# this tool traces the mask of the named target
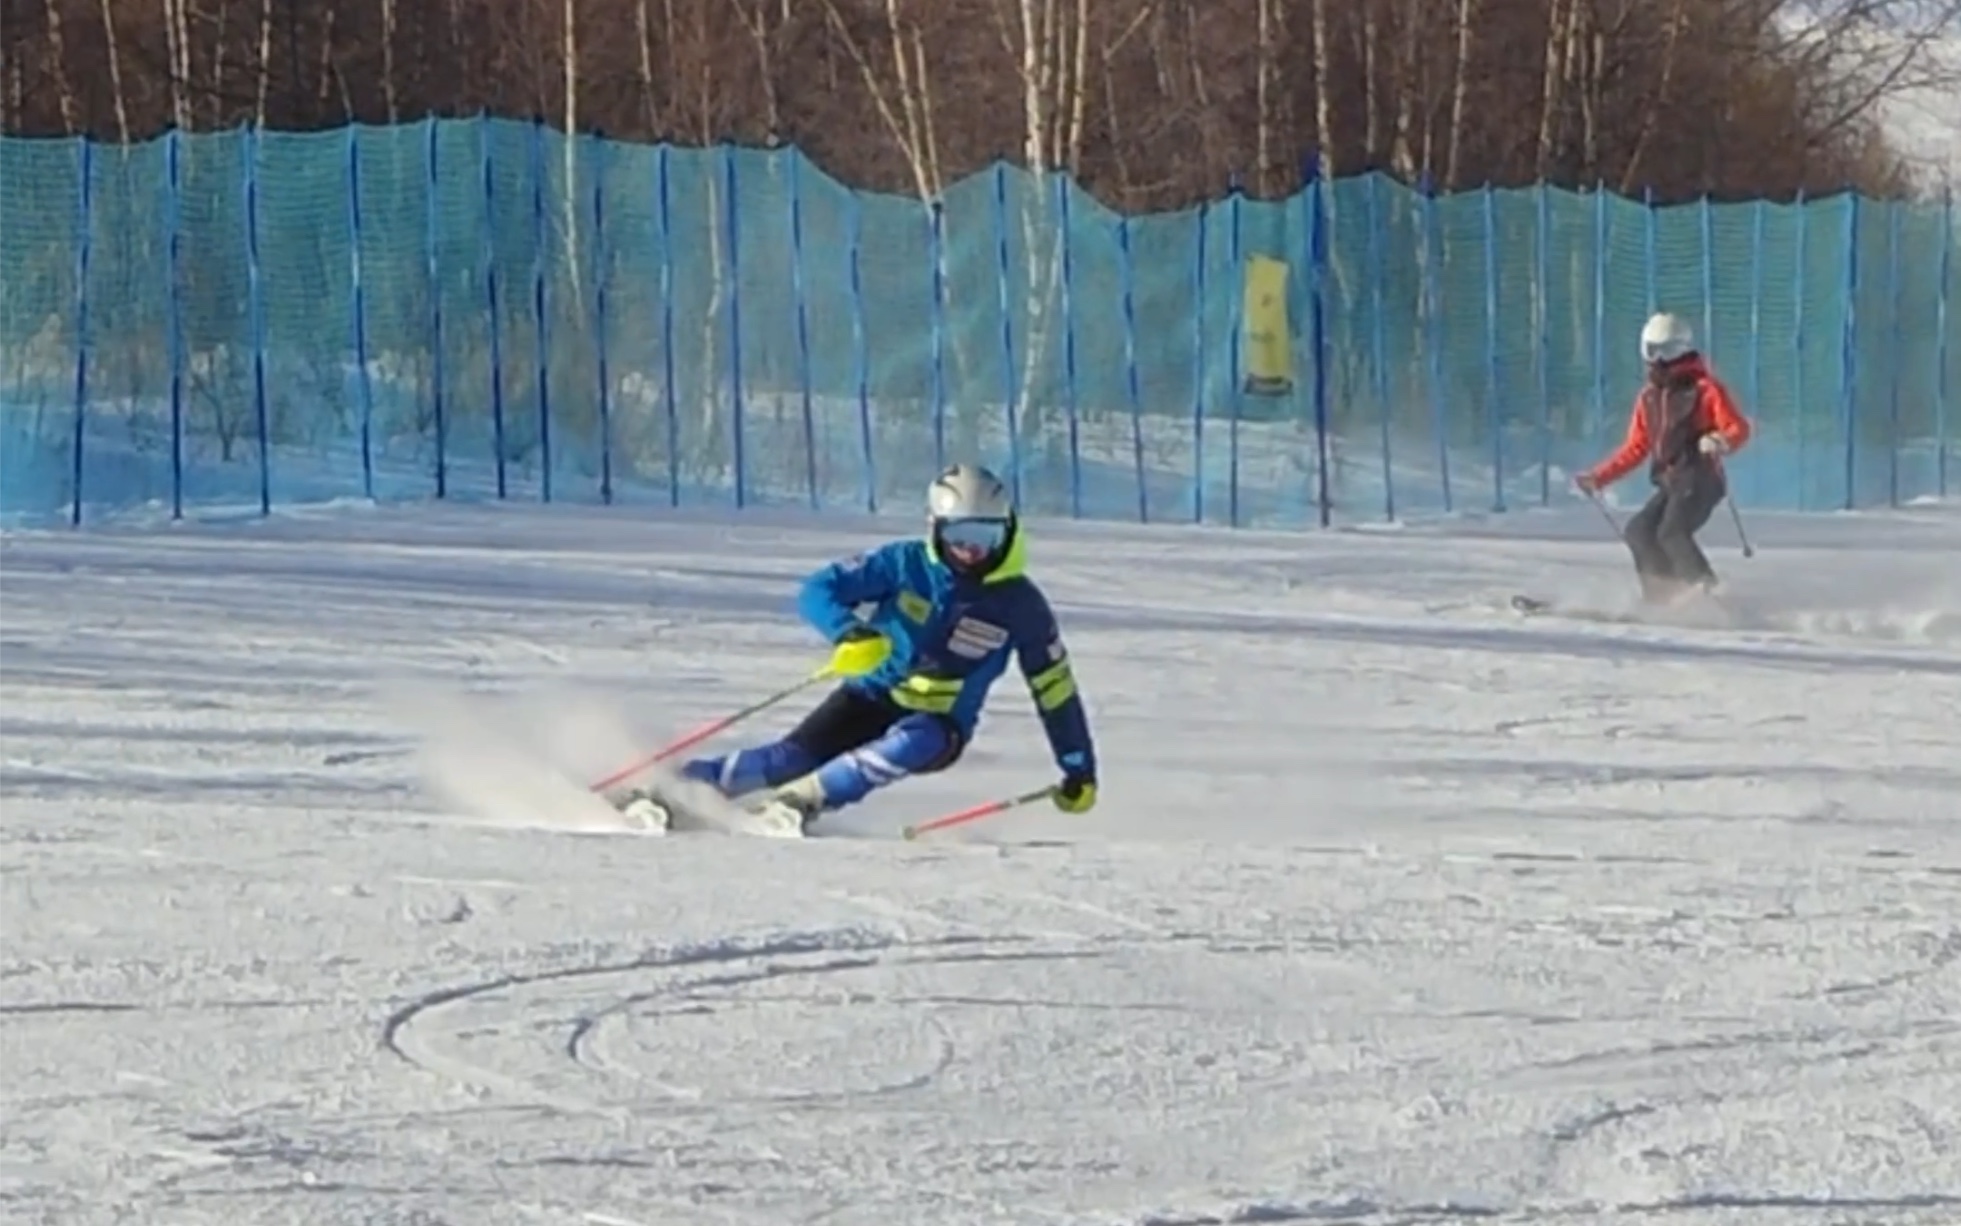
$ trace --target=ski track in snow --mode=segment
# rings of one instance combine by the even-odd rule
[[[1586,510],[1315,535],[1035,524],[1034,566],[1062,615],[1107,765],[1102,805],[1082,819],[1035,807],[907,844],[900,825],[1047,778],[1048,755],[1016,674],[1006,676],[965,764],[835,818],[825,840],[626,836],[577,783],[808,670],[816,645],[790,614],[794,582],[809,568],[913,524],[503,506],[293,510],[268,520],[0,535],[0,1070],[0,1218],[9,1223],[722,1224],[1692,1223],[1950,1223],[1961,1219],[1961,512],[1752,517],[1760,556],[1746,563],[1709,532],[1740,614],[1726,627],[1515,618],[1503,606],[1519,590],[1611,611],[1625,607],[1625,557]],[[782,729],[807,705],[796,701],[745,732]]]

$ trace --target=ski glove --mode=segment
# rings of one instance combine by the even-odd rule
[[[852,678],[865,676],[875,671],[884,664],[891,654],[892,646],[890,639],[882,633],[867,626],[859,625],[847,629],[836,643],[829,665],[830,672],[841,677]]]
[[[1095,804],[1097,792],[1096,780],[1085,774],[1073,773],[1066,774],[1052,794],[1052,801],[1059,810],[1071,814],[1081,814],[1090,810]]]
[[[1705,455],[1720,457],[1729,454],[1731,449],[1728,439],[1720,433],[1712,431],[1701,436],[1698,444],[1700,452]]]

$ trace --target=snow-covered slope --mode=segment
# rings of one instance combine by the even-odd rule
[[[1739,558],[1720,519],[1708,535],[1744,612],[1727,627],[1518,620],[1499,606],[1518,589],[1612,607],[1627,585],[1622,551],[1589,511],[1390,531],[1290,535],[1036,525],[1033,559],[1066,623],[1107,766],[1103,804],[1086,818],[1033,808],[909,844],[890,837],[904,822],[1047,780],[1051,766],[1012,674],[964,764],[836,818],[835,837],[804,842],[599,834],[577,780],[799,675],[816,657],[788,604],[802,572],[911,523],[674,520],[648,512],[503,507],[304,511],[222,525],[10,533],[1,538],[0,1219],[22,1223],[866,1224],[1283,1222],[1948,1223],[1961,1213],[1961,516],[1951,509],[1752,521],[1759,556]]]

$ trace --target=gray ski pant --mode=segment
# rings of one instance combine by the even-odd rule
[[[1662,475],[1653,496],[1625,525],[1623,537],[1631,551],[1646,598],[1663,600],[1686,587],[1714,584],[1717,576],[1695,538],[1726,495],[1726,480],[1715,464],[1692,463]]]

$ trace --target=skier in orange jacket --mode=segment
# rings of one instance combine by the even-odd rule
[[[1714,589],[1718,579],[1694,537],[1728,493],[1722,460],[1748,443],[1753,431],[1725,386],[1710,371],[1697,349],[1690,325],[1671,313],[1652,315],[1642,330],[1641,348],[1648,379],[1635,401],[1625,442],[1610,456],[1575,479],[1576,486],[1590,495],[1624,477],[1647,458],[1656,493],[1625,525],[1623,536],[1632,553],[1645,600],[1667,602]]]

